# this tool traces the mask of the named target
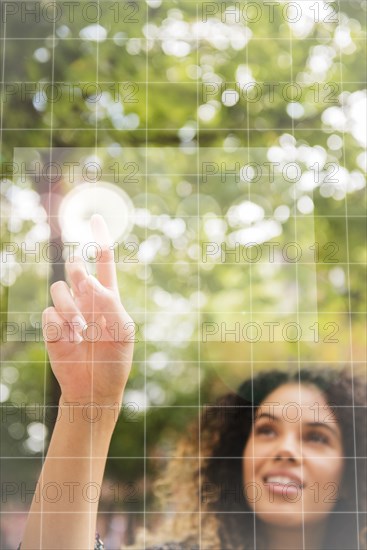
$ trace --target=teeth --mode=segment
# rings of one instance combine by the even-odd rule
[[[288,477],[280,476],[270,476],[265,478],[266,483],[267,482],[278,483],[283,485],[290,484],[296,485],[300,487],[302,487],[302,485],[298,482]]]

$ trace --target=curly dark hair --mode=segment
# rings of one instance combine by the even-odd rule
[[[179,462],[173,461],[168,466],[166,474],[158,483],[168,501],[174,483],[176,512],[192,510],[192,503],[200,499],[201,525],[198,525],[198,513],[175,514],[169,529],[171,540],[173,535],[183,541],[187,548],[197,548],[200,528],[201,547],[207,549],[245,550],[269,548],[261,524],[243,494],[243,451],[251,432],[256,410],[269,394],[284,384],[293,383],[315,386],[321,390],[341,429],[345,460],[344,474],[342,480],[343,492],[329,516],[325,539],[320,550],[349,550],[366,548],[367,488],[367,421],[366,382],[360,377],[352,376],[349,368],[338,370],[331,368],[318,368],[314,367],[295,371],[271,371],[261,372],[244,382],[237,391],[226,394],[214,404],[204,409],[200,421],[200,447],[194,435],[198,424],[192,426],[185,438],[180,441],[176,455],[182,458],[201,455],[197,468],[188,460]]]

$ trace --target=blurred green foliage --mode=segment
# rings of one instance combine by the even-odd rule
[[[246,23],[240,10],[237,21],[221,10],[233,6],[231,2],[152,1],[148,2],[101,2],[100,41],[96,40],[95,22],[84,19],[79,8],[72,22],[65,9],[55,25],[41,17],[38,23],[22,20],[21,10],[3,22],[2,154],[2,323],[12,315],[34,326],[48,302],[48,283],[52,266],[20,262],[19,254],[11,266],[4,255],[9,243],[33,242],[35,226],[47,223],[41,189],[33,180],[22,183],[12,171],[14,148],[63,148],[111,151],[120,145],[122,158],[128,148],[142,159],[148,146],[150,174],[141,171],[136,182],[116,184],[129,194],[136,210],[151,220],[134,226],[128,239],[155,252],[136,263],[120,261],[117,265],[123,303],[143,328],[125,401],[139,405],[136,415],[124,407],[111,447],[107,473],[111,478],[142,481],[142,462],[127,457],[167,457],[190,419],[197,418],[199,404],[211,402],[256,369],[302,362],[346,363],[353,360],[357,370],[366,359],[366,196],[364,170],[366,161],[365,106],[365,2],[357,0],[334,3],[299,2],[303,17],[294,25],[285,19],[281,3],[271,22],[263,3],[260,21]],[[17,474],[19,466],[11,457],[42,456],[42,439],[32,439],[30,427],[44,418],[23,407],[53,401],[50,371],[42,342],[3,340],[2,351],[2,404],[8,414],[1,424],[3,456],[8,456],[8,480]],[[201,341],[200,322],[221,323],[228,313],[243,314],[244,323],[252,318],[252,310],[275,320],[294,295],[296,279],[304,313],[315,305],[322,334],[319,341],[234,342]],[[235,220],[235,207],[247,202],[262,207],[264,218],[275,220],[277,207],[289,208],[279,235],[258,241],[265,258],[264,240],[278,242],[279,249],[287,243],[303,241],[307,253],[300,264],[287,263],[277,250],[280,266],[257,262],[212,259],[202,262],[202,242],[231,243],[241,229],[261,230],[258,221]],[[313,185],[286,180],[280,171],[272,184],[228,177],[223,183],[219,173],[205,181],[197,170],[203,159],[232,162],[245,153],[260,163],[275,158],[299,162],[303,173],[310,175],[314,161],[321,164]],[[326,343],[326,323],[338,323],[337,341]],[[24,478],[33,479],[40,465],[36,459],[24,466]],[[53,192],[62,196],[72,188],[65,180]],[[328,178],[327,164],[339,167],[336,179]],[[310,6],[318,4],[320,11],[317,22]],[[121,243],[118,254],[123,259],[128,252]],[[306,210],[298,200],[310,197]],[[148,475],[156,462],[147,459]],[[214,15],[204,18],[208,4]],[[312,243],[320,243],[316,259]],[[148,409],[141,407],[146,393]],[[23,194],[33,188],[38,195]]]

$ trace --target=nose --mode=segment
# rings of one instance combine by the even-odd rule
[[[273,451],[273,460],[276,461],[285,460],[289,462],[295,463],[300,462],[301,458],[301,451],[300,446],[294,434],[288,434],[278,440],[276,445]]]

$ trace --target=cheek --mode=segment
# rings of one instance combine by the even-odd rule
[[[309,471],[310,478],[307,494],[307,500],[304,506],[312,510],[318,510],[319,513],[332,511],[343,494],[342,486],[343,466],[342,460],[332,460],[326,461],[321,459],[317,461],[315,459]]]
[[[309,458],[308,463],[310,466],[310,473],[313,478],[324,483],[331,482],[339,483],[342,477],[344,468],[343,459],[340,457],[331,457],[327,460],[325,460],[325,457],[316,458],[313,456]]]

